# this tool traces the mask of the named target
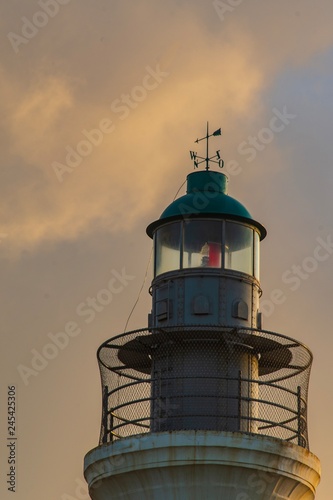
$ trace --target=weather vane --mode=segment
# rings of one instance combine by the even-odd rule
[[[194,168],[198,168],[201,163],[206,162],[206,170],[209,170],[209,162],[216,163],[222,169],[224,165],[224,161],[220,155],[220,150],[216,151],[215,155],[209,158],[209,138],[213,136],[217,136],[221,135],[221,128],[215,131],[211,134],[209,134],[209,124],[207,121],[207,132],[205,137],[199,138],[195,141],[197,143],[205,139],[206,139],[206,158],[197,155],[197,152],[193,151],[190,151],[190,156],[194,163]]]

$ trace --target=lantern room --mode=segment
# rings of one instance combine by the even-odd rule
[[[201,268],[207,268],[228,269],[252,275],[259,280],[259,249],[260,235],[258,229],[251,225],[217,218],[196,218],[189,221],[170,222],[157,229],[154,235],[155,258],[154,277],[170,271],[178,271],[182,269]]]
[[[186,322],[197,324],[240,324],[257,328],[260,289],[259,276],[260,241],[266,236],[266,229],[254,219],[243,205],[227,194],[227,177],[219,172],[206,170],[193,172],[187,176],[187,194],[170,203],[159,219],[148,226],[147,233],[154,241],[154,279],[152,283],[153,309],[150,318],[150,326],[169,326]]]
[[[210,171],[203,171],[190,174],[187,178],[187,194],[173,202],[162,214],[159,220],[154,222],[148,226],[147,231],[148,235],[154,238],[154,273],[155,277],[167,272],[196,268],[211,268],[236,271],[248,274],[259,279],[259,242],[266,236],[266,231],[262,225],[252,219],[248,211],[236,200],[227,195],[227,177],[222,173]]]

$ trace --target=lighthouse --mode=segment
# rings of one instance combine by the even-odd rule
[[[102,419],[99,445],[85,456],[84,471],[92,500],[172,500],[260,500],[276,499],[313,500],[320,477],[320,461],[309,449],[308,422],[308,389],[312,358],[310,350],[298,340],[264,329],[260,309],[260,245],[267,231],[241,203],[228,194],[228,179],[222,171],[211,170],[211,166],[223,167],[220,151],[209,157],[209,140],[221,134],[221,128],[210,134],[207,123],[206,135],[195,142],[206,141],[206,156],[190,151],[195,170],[187,176],[186,194],[173,201],[147,229],[147,234],[153,240],[154,256],[154,272],[150,290],[152,307],[146,328],[120,334],[104,342],[97,351],[102,383]]]

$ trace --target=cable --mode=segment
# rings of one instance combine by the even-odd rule
[[[175,195],[173,199],[174,202],[179,192],[186,182],[186,178],[184,182],[183,182],[178,190]]]
[[[137,298],[131,310],[125,325],[124,332],[125,333],[130,319],[140,298],[140,296],[141,294],[147,278],[148,272],[150,265],[151,260],[152,258],[153,248],[152,246],[150,253],[149,259],[147,265],[143,282],[138,294]]]
[[[140,289],[136,300],[130,312],[125,325],[124,329],[124,333],[126,332],[129,321],[138,303],[143,289],[145,284],[150,266],[150,263],[152,258],[153,250],[153,246],[152,246],[145,273],[142,285]],[[177,191],[173,199],[174,202],[178,194],[184,185],[186,181],[186,178],[185,180],[181,185]]]

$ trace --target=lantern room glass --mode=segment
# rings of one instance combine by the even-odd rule
[[[195,219],[188,221],[180,221],[172,222],[158,228],[154,235],[155,257],[155,276],[171,271],[195,268],[218,268],[241,272],[253,276],[259,280],[260,236],[256,229],[239,222],[211,219]]]
[[[183,260],[183,268],[196,268],[200,267],[221,268],[222,263],[221,259],[222,239],[222,226],[221,221],[207,220],[193,220],[184,224],[184,237]]]
[[[225,241],[225,268],[246,273],[247,274],[253,275],[254,267],[253,260],[253,229],[244,225],[230,222],[226,222]]]
[[[155,277],[166,272],[180,269],[180,259],[181,223],[179,222],[169,224],[158,229],[154,236],[155,258]]]
[[[257,231],[254,231],[254,276],[258,281],[260,278],[260,237]]]

